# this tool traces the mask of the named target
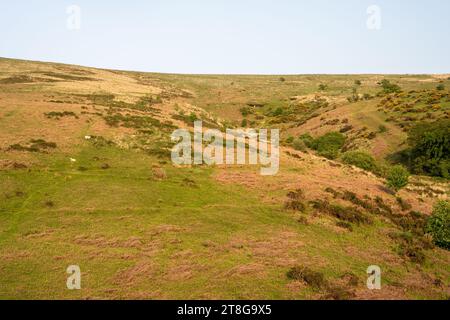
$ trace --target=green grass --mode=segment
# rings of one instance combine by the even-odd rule
[[[170,298],[202,298],[207,291],[209,298],[239,299],[244,298],[307,298],[314,293],[289,291],[285,274],[292,261],[317,263],[328,277],[335,278],[348,269],[363,277],[366,266],[375,263],[360,253],[385,250],[386,242],[367,244],[365,237],[376,237],[382,225],[355,227],[355,232],[341,235],[319,225],[303,226],[282,210],[281,205],[266,205],[259,202],[257,195],[243,191],[242,187],[218,185],[211,177],[214,169],[201,167],[181,169],[164,166],[168,178],[161,181],[152,179],[151,166],[157,164],[157,160],[140,153],[127,152],[111,147],[99,149],[84,145],[75,157],[78,164],[72,165],[65,156],[58,159],[41,154],[41,168],[28,171],[0,172],[3,192],[0,213],[0,252],[3,256],[0,272],[0,298],[120,298],[141,297]],[[73,292],[65,288],[65,269],[71,264],[81,265],[83,291]],[[108,171],[99,169],[97,161],[91,160],[100,154],[111,167]],[[230,271],[246,265],[256,265],[255,270],[234,274]],[[121,279],[121,274],[136,266],[137,272],[127,281]],[[185,177],[195,181],[196,187],[186,187],[183,183]],[[127,244],[131,237],[140,241],[136,247]],[[287,248],[281,246],[278,240],[292,242]],[[346,253],[345,247],[355,248],[355,253]],[[403,268],[394,269],[397,273],[404,274]],[[78,166],[86,167],[87,171],[76,170]],[[45,204],[50,200],[54,205],[50,208]],[[18,190],[24,195],[15,196]]]

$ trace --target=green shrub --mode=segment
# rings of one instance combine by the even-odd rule
[[[298,151],[306,151],[307,146],[306,145],[304,141],[298,138],[296,140],[295,138],[292,144],[294,149]]]
[[[303,191],[300,189],[295,190],[297,191],[292,191],[287,194],[288,200],[285,204],[285,209],[303,212],[305,211],[306,207],[303,201],[305,198]]]
[[[416,245],[410,244],[400,244],[399,249],[399,254],[408,258],[413,262],[415,263],[422,264],[424,263],[426,258],[424,252],[422,248]]]
[[[296,266],[290,269],[287,273],[287,277],[292,280],[298,280],[303,281],[315,289],[323,289],[328,287],[328,283],[322,273],[314,271],[307,267]]]
[[[422,123],[415,126],[408,132],[408,143],[410,146],[409,158],[413,172],[420,174],[426,174],[434,176],[440,176],[445,178],[449,178],[450,162],[450,120],[446,119],[430,123]]]
[[[313,147],[314,139],[309,133],[307,133],[300,136],[299,139],[303,141],[308,148],[312,148]]]
[[[434,243],[438,246],[448,250],[450,249],[450,203],[447,201],[440,201],[435,205],[432,216],[428,219],[426,227],[426,231],[433,236]]]
[[[280,107],[279,107],[272,112],[272,116],[277,117],[277,116],[281,116],[283,113],[283,109]]]
[[[383,91],[383,93],[387,94],[394,93],[399,93],[401,92],[401,88],[396,84],[391,83],[389,80],[385,79],[378,84],[382,87]]]
[[[407,169],[404,167],[400,165],[396,165],[391,168],[388,173],[386,178],[387,182],[387,186],[393,190],[393,191],[397,192],[403,188],[408,184],[410,175]]]
[[[191,123],[193,123],[198,120],[200,120],[194,112],[191,112],[190,116],[189,114],[189,119]]]
[[[48,142],[42,139],[31,139],[28,145],[26,146],[22,146],[21,144],[17,144],[11,145],[8,149],[8,150],[12,150],[24,152],[46,152],[43,150],[53,149],[57,148],[57,147],[56,143],[52,142]]]
[[[357,167],[363,169],[367,171],[376,172],[377,170],[377,165],[375,160],[371,155],[366,152],[362,151],[349,151],[345,153],[344,153],[342,157],[342,161],[347,164],[356,166]]]
[[[332,286],[327,289],[327,293],[324,297],[324,299],[331,300],[343,301],[344,300],[349,300],[355,297],[355,293],[346,288],[334,285],[335,286]]]
[[[400,207],[402,211],[404,211],[411,210],[412,208],[411,204],[407,202],[402,198],[401,197],[397,197],[396,199],[398,204]]]
[[[444,84],[440,84],[435,88],[439,91],[441,91],[445,90],[445,85]]]
[[[363,99],[365,100],[369,100],[373,98],[370,94],[366,93],[363,94]]]
[[[66,111],[62,112],[57,112],[51,111],[53,112],[45,113],[44,114],[45,116],[50,119],[58,119],[58,120],[63,117],[69,116],[73,116],[73,117],[77,118],[77,115],[73,112]]]
[[[340,205],[334,204],[330,204],[327,202],[319,199],[311,202],[314,209],[315,209],[328,214],[344,222],[352,223],[356,223],[357,225],[364,224],[372,224],[373,222],[372,218],[361,212],[353,207],[344,207]]]
[[[294,139],[294,137],[293,136],[289,136],[286,140],[286,143],[290,144],[293,143]]]
[[[337,227],[338,225],[338,227],[346,229],[352,232],[353,230],[353,228],[351,224],[347,222],[342,221],[338,221],[336,224]]]
[[[307,218],[303,216],[300,216],[297,220],[299,224],[306,225],[310,224],[309,223]]]
[[[243,116],[245,117],[251,114],[252,112],[252,110],[248,107],[244,107],[240,108],[240,111],[242,115]]]
[[[384,125],[380,125],[379,128],[379,133],[383,133],[387,132],[387,127]]]
[[[325,157],[329,159],[336,159],[338,156],[340,151],[345,144],[346,138],[342,133],[336,132],[330,132],[316,139],[312,143],[312,148],[317,150],[318,154]]]

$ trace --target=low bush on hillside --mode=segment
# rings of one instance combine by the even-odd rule
[[[318,154],[329,159],[336,159],[345,143],[346,139],[345,135],[341,133],[337,132],[330,132],[318,138],[313,140],[311,144],[312,149],[317,150]]]
[[[328,214],[342,221],[351,223],[362,224],[372,224],[373,222],[372,218],[363,213],[357,209],[353,207],[344,207],[340,205],[334,204],[329,204],[328,202],[321,200],[312,201],[312,205],[315,209]]]
[[[48,142],[42,139],[32,139],[28,144],[24,146],[20,144],[14,144],[10,146],[8,150],[11,150],[25,152],[44,152],[49,149],[53,149],[57,148],[57,147],[56,143],[52,142]]]
[[[430,123],[423,123],[415,125],[408,133],[408,143],[410,147],[409,156],[409,160],[413,172],[419,174],[424,174],[449,178],[450,162],[450,120],[446,119]]]
[[[323,289],[328,287],[328,283],[323,274],[319,272],[313,270],[307,267],[297,266],[290,269],[287,273],[287,277],[292,280],[302,281],[304,282],[313,288],[318,290]]]
[[[305,197],[303,191],[300,189],[295,190],[297,191],[292,191],[287,194],[288,200],[285,204],[285,209],[303,212],[305,211],[306,207],[304,203]]]
[[[303,139],[297,138],[298,139],[294,139],[292,143],[293,148],[298,151],[306,151],[307,147]]]
[[[412,208],[411,204],[407,202],[402,198],[400,197],[398,197],[396,198],[397,202],[402,210],[403,211],[411,210]]]
[[[312,148],[313,146],[314,138],[308,133],[307,133],[300,136],[299,139],[303,141],[305,145],[309,148]]]
[[[25,75],[17,75],[6,78],[0,79],[0,84],[16,84],[31,83],[35,81],[31,76]]]
[[[251,108],[247,106],[240,108],[240,113],[241,111],[242,116],[246,117],[251,114],[253,113]]]
[[[374,172],[378,172],[378,169],[376,161],[369,153],[362,151],[348,151],[342,155],[342,161],[348,165],[352,165],[365,170],[368,171]]]
[[[399,93],[401,92],[401,88],[396,84],[391,83],[389,80],[385,79],[378,84],[382,87],[382,89],[384,94]]]
[[[342,221],[338,221],[335,225],[341,228],[347,229],[349,231],[353,231],[353,228],[351,224],[347,222]]]
[[[348,288],[353,287],[358,284],[358,278],[356,276],[356,281],[353,279],[349,280],[346,286],[337,285],[327,280],[323,273],[310,269],[312,268],[301,266],[295,266],[290,269],[287,273],[288,279],[298,281],[302,281],[316,291],[320,291],[324,293],[321,299],[332,300],[348,300],[355,297],[355,293]]]
[[[388,187],[395,192],[397,192],[403,188],[408,184],[410,175],[407,169],[404,167],[400,165],[395,165],[397,166],[394,166],[389,170],[386,178],[386,182]]]
[[[379,133],[383,133],[387,132],[387,127],[384,125],[380,125],[379,128]]]
[[[56,119],[58,120],[63,117],[72,116],[76,118],[78,118],[78,117],[74,112],[66,111],[60,112],[56,112],[52,111],[54,112],[44,113],[44,114],[47,118],[52,119]]]
[[[435,244],[440,247],[445,249],[450,250],[450,203],[447,201],[440,201],[435,205],[432,216],[428,219],[426,227],[427,232],[432,235]]]

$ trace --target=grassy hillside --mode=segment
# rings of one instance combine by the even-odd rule
[[[104,70],[68,65],[0,59],[0,299],[164,299],[447,299],[450,295],[450,252],[433,246],[432,239],[418,231],[439,199],[447,199],[450,191],[448,180],[414,175],[408,186],[396,196],[386,188],[383,175],[347,165],[339,158],[331,160],[322,157],[310,148],[295,150],[293,141],[304,133],[315,138],[332,131],[340,131],[347,137],[345,150],[364,150],[374,156],[380,167],[389,166],[394,154],[406,148],[407,131],[415,122],[448,119],[450,108],[450,75],[383,76],[379,75],[337,76],[325,75],[283,76],[172,75]],[[206,166],[174,167],[170,160],[170,135],[175,128],[191,128],[194,119],[202,119],[209,128],[281,128],[281,170],[277,176],[262,177],[257,166]],[[382,270],[383,290],[369,291],[366,286],[366,268],[378,264]],[[69,291],[66,287],[66,267],[78,264],[82,271],[82,290]],[[305,267],[322,280],[318,285],[309,279],[295,276],[294,267]],[[401,87],[402,92],[380,93],[383,78]]]

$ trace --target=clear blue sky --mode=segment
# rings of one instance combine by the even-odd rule
[[[450,1],[446,0],[187,0],[130,0],[126,1],[86,0],[17,0],[0,2],[0,57],[59,62],[118,69],[181,73],[231,73],[272,74],[338,73],[450,73]],[[66,8],[74,3],[81,8],[81,30],[68,30]],[[381,10],[381,30],[369,30],[365,24],[369,16],[366,11],[370,5],[378,5]]]

